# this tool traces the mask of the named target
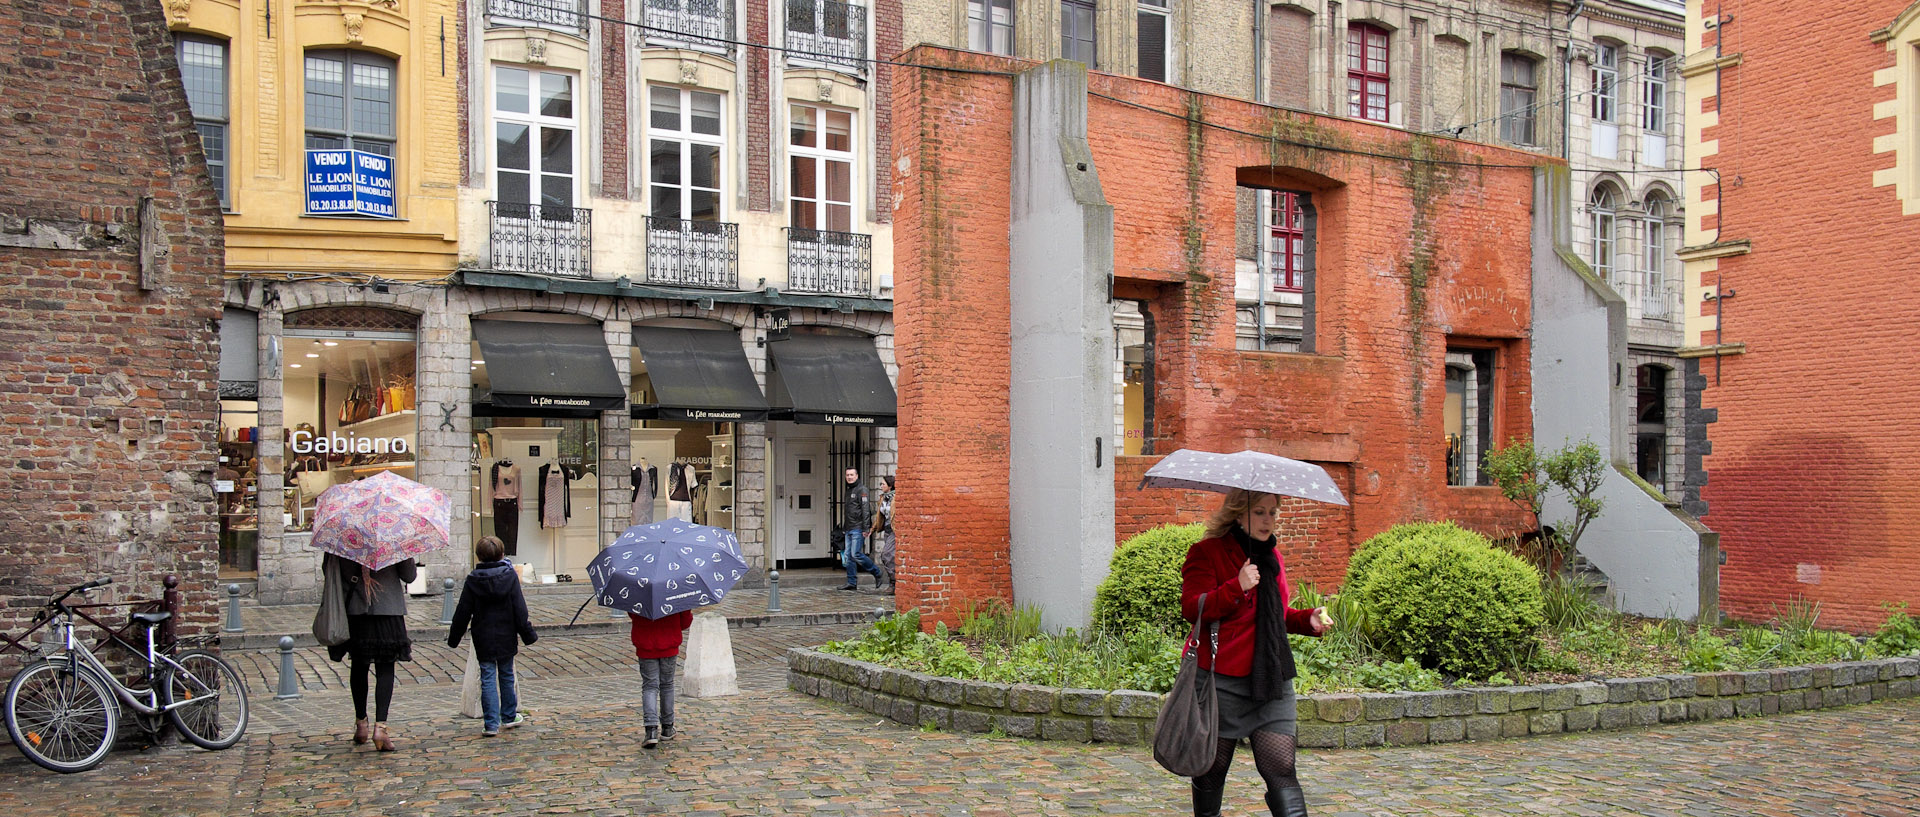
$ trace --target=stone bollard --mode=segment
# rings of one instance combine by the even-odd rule
[[[726,618],[718,613],[708,612],[696,616],[688,634],[687,653],[685,675],[678,693],[689,697],[713,697],[739,694],[735,664],[731,647],[729,626]]]
[[[769,569],[768,574],[769,589],[767,613],[782,613],[779,597],[779,574],[777,570]]]
[[[290,636],[282,636],[278,642],[280,661],[279,669],[278,690],[274,698],[280,700],[291,699],[300,697],[293,656],[294,639]]]
[[[229,597],[227,621],[224,628],[225,632],[235,633],[244,632],[240,608],[240,598],[241,590],[238,584],[228,584],[226,589]]]
[[[455,583],[453,578],[447,577],[442,581],[443,597],[443,613],[439,625],[452,625],[455,607],[454,587]]]

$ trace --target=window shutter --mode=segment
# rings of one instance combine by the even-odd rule
[[[1138,77],[1161,82],[1166,81],[1166,37],[1167,17],[1163,14],[1139,11],[1137,15],[1138,29]]]

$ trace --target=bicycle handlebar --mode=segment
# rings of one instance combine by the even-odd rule
[[[71,588],[50,603],[49,606],[57,606],[61,604],[68,598],[76,593],[83,593],[92,589],[110,584],[113,580],[109,577],[103,577]]]

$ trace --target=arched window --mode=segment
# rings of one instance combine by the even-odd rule
[[[1672,203],[1663,192],[1655,191],[1648,194],[1645,207],[1645,239],[1643,243],[1643,264],[1645,287],[1642,296],[1642,312],[1646,318],[1667,319],[1670,315],[1667,279],[1670,232],[1666,223],[1672,214]]]
[[[1612,282],[1616,265],[1615,253],[1617,234],[1616,216],[1620,197],[1611,185],[1603,184],[1595,188],[1589,199],[1588,205],[1591,231],[1591,253],[1590,262],[1596,275],[1604,281]]]

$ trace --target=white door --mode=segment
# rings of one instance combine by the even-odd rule
[[[774,487],[775,539],[773,546],[774,558],[780,560],[829,559],[832,524],[830,502],[831,476],[827,441],[822,438],[784,439],[781,460]]]

